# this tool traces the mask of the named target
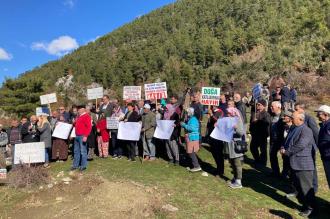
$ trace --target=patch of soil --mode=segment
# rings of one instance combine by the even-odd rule
[[[160,210],[162,205],[161,196],[157,190],[132,182],[111,182],[102,178],[89,177],[85,177],[74,181],[68,185],[61,183],[54,186],[53,188],[44,190],[34,193],[22,203],[15,206],[14,210],[9,216],[12,218],[80,218],[155,218],[155,213]]]

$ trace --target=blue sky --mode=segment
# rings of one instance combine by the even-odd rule
[[[132,21],[138,17],[162,6],[175,2],[175,0],[0,0],[0,84],[4,81],[5,77],[15,78],[20,74],[39,66],[51,60],[55,60],[74,49],[96,39],[98,37],[108,33],[128,22]]]

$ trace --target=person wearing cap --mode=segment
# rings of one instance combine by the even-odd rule
[[[282,119],[282,106],[280,102],[278,101],[273,101],[270,106],[272,114],[271,116],[270,137],[270,145],[269,154],[271,167],[272,171],[272,175],[276,177],[280,177],[280,171],[278,159],[278,153],[280,149],[283,144],[284,138],[284,123]]]
[[[156,125],[156,115],[151,111],[151,107],[149,104],[145,104],[143,108],[144,113],[142,115],[142,130],[141,128],[143,147],[143,156],[144,160],[148,160],[152,161],[155,160],[155,156],[156,150],[155,146],[153,142],[153,137]]]
[[[50,124],[48,120],[48,114],[47,114],[44,113],[39,116],[38,124],[37,125],[37,129],[40,134],[40,142],[44,142],[45,146],[45,162],[44,166],[45,168],[49,167],[49,155],[52,144],[52,139],[51,128]]]
[[[282,116],[282,120],[284,124],[283,137],[284,141],[283,141],[280,149],[288,149],[283,147],[284,143],[288,135],[288,134],[294,127],[292,119],[293,119],[292,114],[293,116],[293,111],[291,110],[285,110]],[[283,167],[282,172],[281,174],[283,178],[288,178],[290,173],[290,163],[288,157],[284,156],[282,156],[283,160]]]
[[[318,148],[320,152],[327,180],[329,188],[330,188],[330,106],[325,105],[321,105],[317,111],[316,109],[318,119],[321,122],[320,127],[321,127],[319,132],[318,141]]]
[[[293,130],[289,132],[283,147],[280,152],[283,155],[288,157],[290,161],[290,165],[292,173],[292,177],[294,186],[297,192],[297,199],[302,205],[301,211],[299,215],[304,217],[308,217],[312,212],[315,208],[315,194],[313,182],[314,176],[314,171],[315,167],[312,152],[315,142],[314,142],[312,130],[304,123],[305,115],[297,111],[293,113],[293,123],[295,126]]]
[[[197,172],[202,170],[198,161],[196,154],[199,150],[200,144],[199,145],[200,137],[200,131],[199,133],[200,128],[199,121],[196,116],[194,112],[194,108],[191,107],[187,109],[188,121],[187,123],[181,122],[181,127],[183,127],[187,132],[188,133],[186,137],[186,151],[189,156],[191,160],[192,168],[188,167],[189,172]]]
[[[71,170],[75,170],[79,168],[81,172],[82,171],[86,170],[88,161],[87,158],[87,140],[90,133],[92,129],[92,121],[91,117],[86,111],[85,105],[77,106],[78,110],[78,115],[75,121],[75,130],[76,136],[74,140],[74,157],[73,164],[71,168]]]
[[[267,139],[269,136],[271,119],[269,114],[267,111],[267,104],[266,100],[262,99],[260,99],[257,103],[257,112],[252,114],[251,116],[250,131],[252,139],[251,138],[250,149],[252,154],[255,161],[255,164],[258,165],[266,166],[267,162]],[[259,149],[260,147],[260,151],[259,153]]]

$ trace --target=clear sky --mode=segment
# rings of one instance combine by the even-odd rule
[[[98,37],[108,33],[128,22],[132,21],[138,17],[162,6],[175,2],[175,0],[0,0],[0,84],[4,81],[5,77],[15,78],[20,74],[39,66],[51,60],[55,60],[76,48],[96,39]]]

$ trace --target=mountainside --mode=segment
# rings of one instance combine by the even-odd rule
[[[194,86],[200,84],[220,86],[230,81],[239,82],[266,80],[275,75],[282,75],[299,87],[305,87],[308,80],[303,81],[302,73],[314,73],[317,77],[322,75],[322,80],[330,80],[330,0],[194,0],[180,0],[173,4],[163,7],[137,19],[132,22],[65,56],[59,60],[47,63],[40,67],[24,73],[17,79],[7,79],[0,91],[0,107],[6,111],[21,114],[33,112],[38,103],[40,94],[56,91],[65,95],[59,100],[69,103],[71,93],[78,91],[95,81],[120,96],[124,85],[140,85],[146,82],[167,81],[169,93],[183,90],[187,86]],[[72,72],[74,85],[64,92],[62,86],[55,86],[55,81],[64,76],[67,71]]]

